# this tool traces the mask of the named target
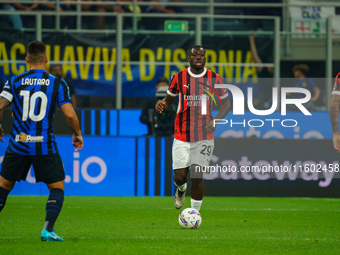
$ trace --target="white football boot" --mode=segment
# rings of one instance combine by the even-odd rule
[[[176,189],[174,198],[174,202],[176,209],[180,209],[184,203],[185,199],[186,189],[187,189],[187,185],[185,185],[185,189],[184,191],[180,191],[177,186]]]

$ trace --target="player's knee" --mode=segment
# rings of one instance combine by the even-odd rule
[[[5,179],[2,177],[0,177],[0,187],[6,190],[11,191],[13,188],[15,184],[15,182],[9,181]]]
[[[175,171],[174,175],[173,176],[174,181],[178,184],[180,185],[186,183],[187,181],[186,174],[183,173],[179,171]]]
[[[58,181],[60,182],[50,183],[51,184],[46,184],[49,190],[51,191],[53,189],[59,189],[64,190],[64,181]]]

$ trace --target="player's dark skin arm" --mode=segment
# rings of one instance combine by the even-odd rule
[[[155,108],[158,113],[162,113],[165,110],[169,109],[172,104],[176,98],[176,97],[171,96],[168,94],[167,93],[166,97],[161,100],[158,100],[155,106]]]
[[[0,96],[0,124],[2,121],[3,113],[6,106],[7,106],[11,103],[8,100]],[[4,142],[3,138],[4,132],[2,127],[0,125],[0,141],[3,142]]]
[[[329,110],[331,123],[332,127],[333,137],[333,144],[335,149],[339,152],[340,152],[340,142],[339,123],[339,113],[340,99],[340,95],[334,94],[333,93],[331,100]]]
[[[78,118],[75,112],[71,103],[68,103],[61,105],[61,107],[60,107],[65,117],[67,123],[70,129],[72,130],[73,134],[72,144],[75,146],[75,151],[81,150],[83,147],[83,140],[80,129],[79,124]]]
[[[226,98],[222,99],[222,104],[220,108],[220,110],[216,117],[213,119],[216,119],[215,122],[215,126],[214,124],[214,120],[212,120],[206,125],[206,129],[208,133],[211,133],[215,131],[216,127],[216,123],[220,122],[217,119],[223,119],[229,112],[231,107],[231,103],[230,102],[229,97]]]

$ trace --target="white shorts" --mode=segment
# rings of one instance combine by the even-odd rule
[[[194,164],[201,166],[209,166],[211,156],[213,152],[214,146],[214,139],[200,141],[194,142],[185,142],[175,139],[174,140],[172,150],[173,169],[175,170],[177,169],[186,168]]]

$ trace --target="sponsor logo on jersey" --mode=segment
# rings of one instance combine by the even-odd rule
[[[17,142],[21,141],[22,142],[43,142],[43,136],[33,136],[22,133],[21,133],[17,135],[16,134],[15,141]]]
[[[195,94],[191,95],[184,95],[184,100],[197,101],[201,101],[202,99],[202,95],[198,95]],[[207,97],[207,100],[209,100],[209,97]]]
[[[222,106],[222,102],[221,99],[216,90],[217,89],[215,89],[209,85],[208,81],[207,84],[203,83],[200,82],[200,84],[204,85],[207,89],[203,88],[198,88],[200,89],[207,93],[213,100],[215,104],[216,107],[217,105],[216,101],[212,93],[208,91],[210,90],[209,89],[211,89],[212,92],[216,95],[219,100],[219,101]],[[206,99],[209,99],[207,96]]]
[[[41,86],[43,85],[48,86],[50,84],[50,80],[48,79],[43,79],[45,78],[40,79],[32,78],[23,78],[21,81],[21,85],[34,85]]]

